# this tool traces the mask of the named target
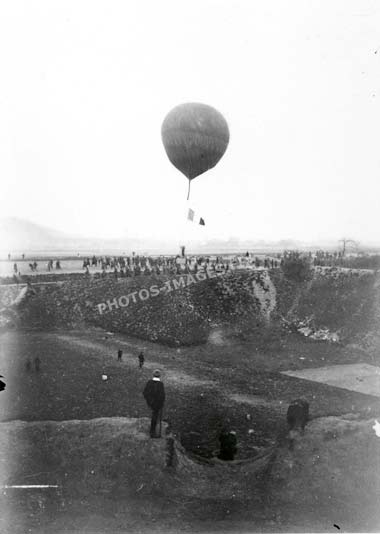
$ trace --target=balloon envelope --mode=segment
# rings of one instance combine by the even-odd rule
[[[173,165],[183,173],[190,181],[215,166],[224,154],[229,142],[229,130],[228,125],[222,114],[212,107],[201,103],[186,103],[173,108],[163,121],[161,133],[164,146],[169,159]]]

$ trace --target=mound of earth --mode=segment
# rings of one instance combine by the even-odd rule
[[[346,340],[351,339],[356,335],[363,335],[370,327],[378,300],[375,291],[377,283],[377,275],[372,271],[367,271],[350,269],[346,270],[335,268],[330,268],[322,271],[316,270],[311,281],[306,283],[301,289],[301,293],[294,311],[295,315],[302,320],[306,318],[311,319],[312,330],[327,329],[338,334],[339,338]]]
[[[239,521],[251,521],[268,514],[277,516],[277,529],[294,531],[297,520],[303,521],[303,531],[322,526],[324,530],[332,531],[334,523],[344,530],[371,531],[380,523],[376,499],[380,489],[380,439],[373,430],[373,421],[360,421],[347,417],[329,417],[311,421],[303,435],[295,433],[257,459],[227,462],[189,457],[165,427],[162,439],[151,439],[148,433],[149,419],[105,418],[86,421],[44,422],[13,422],[1,423],[0,445],[3,452],[0,465],[0,485],[41,484],[57,485],[58,508],[64,508],[67,501],[110,497],[115,502],[145,502],[148,508],[156,502],[165,502],[167,513],[178,513],[178,506],[185,507],[191,502],[191,510],[196,510],[197,519],[210,519],[211,505],[216,520],[230,518],[230,529],[238,529]],[[42,509],[50,506],[46,490],[35,490],[30,498],[37,499]],[[2,496],[3,518],[10,512],[6,500]],[[57,502],[53,505],[53,513],[57,514]],[[15,497],[28,500],[26,496]]]
[[[295,432],[282,443],[273,456],[268,470],[266,490],[272,506],[297,510],[314,510],[321,516],[331,517],[331,525],[335,523],[345,530],[352,527],[369,531],[380,525],[380,515],[378,507],[378,496],[380,492],[380,437],[376,435],[374,428],[374,420],[359,421],[353,416],[329,417],[317,419],[308,424],[303,434]]]
[[[76,328],[89,325],[103,328],[109,331],[119,332],[173,346],[198,344],[206,342],[213,327],[226,322],[233,326],[246,319],[252,327],[265,322],[275,305],[273,297],[274,288],[267,273],[234,273],[221,277],[208,278],[189,274],[180,276],[155,275],[116,279],[112,278],[101,279],[83,276],[81,280],[75,279],[69,282],[36,287],[37,295],[18,308],[19,324],[28,327],[54,328],[59,327]]]
[[[140,338],[163,343],[171,346],[186,345],[206,342],[209,332],[209,327],[205,318],[196,310],[191,302],[188,289],[184,288],[167,292],[165,282],[173,280],[167,276],[145,276],[118,279],[108,278],[104,279],[87,277],[58,285],[40,286],[36,297],[19,309],[20,321],[24,326],[31,327],[53,328],[57,327],[76,328],[83,326],[94,326],[117,332],[126,333]]]
[[[216,460],[212,462],[202,459],[190,459],[180,444],[167,432],[167,425],[163,424],[162,439],[151,439],[149,435],[150,420],[143,418],[139,419],[114,417],[83,421],[77,420],[58,422],[49,421],[39,422],[26,422],[18,421],[1,423],[0,448],[5,452],[0,461],[0,485],[25,484],[51,484],[60,486],[65,493],[82,495],[104,493],[152,495],[156,494],[196,496],[206,498],[211,494],[218,499],[229,498],[232,493],[249,496],[254,489],[255,473],[260,473],[266,462],[258,458],[253,463],[233,462],[228,465],[229,476],[225,484],[221,484],[221,471],[226,470],[226,463]],[[230,478],[239,473],[232,485]]]
[[[352,345],[355,345],[364,350],[374,358],[376,358],[380,350],[380,334],[379,330],[380,314],[380,277],[378,277],[372,291],[372,311],[368,328],[354,339]]]
[[[115,279],[111,276],[104,279],[85,275],[55,284],[35,286],[36,295],[27,294],[23,288],[18,296],[14,294],[15,289],[0,288],[0,301],[6,305],[3,310],[4,324],[10,323],[6,311],[9,307],[18,314],[13,323],[20,326],[46,328],[73,328],[94,326],[173,346],[198,344],[206,342],[214,328],[222,328],[227,335],[243,339],[252,338],[266,343],[282,334],[282,325],[306,325],[311,332],[322,330],[327,333],[326,339],[330,339],[329,332],[334,333],[333,339],[352,340],[355,335],[364,338],[378,314],[378,284],[374,272],[331,270],[315,271],[312,279],[305,282],[297,282],[287,279],[281,271],[235,271],[219,276],[215,273],[184,274],[180,276],[154,275]]]

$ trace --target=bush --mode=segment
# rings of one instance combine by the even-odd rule
[[[306,256],[297,251],[292,251],[290,252],[285,252],[284,257],[282,261],[281,267],[284,273],[285,277],[291,280],[298,282],[301,282],[312,279],[312,270],[310,261],[309,257]]]

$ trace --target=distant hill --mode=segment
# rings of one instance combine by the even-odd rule
[[[179,253],[179,244],[166,240],[138,239],[134,238],[116,239],[84,238],[62,232],[25,220],[13,217],[0,219],[0,249],[2,257],[9,252],[17,253],[30,252],[45,252],[68,253],[109,251],[111,253],[137,251],[151,253]],[[299,248],[301,244],[294,241],[281,241],[274,243],[270,243],[263,241],[243,241],[237,238],[232,238],[228,240],[210,240],[206,242],[195,242],[187,244],[187,249],[199,254],[214,253],[235,253],[247,250],[265,251],[276,250],[282,250],[286,248]]]
[[[133,251],[150,254],[175,254],[179,252],[179,243],[164,238],[159,240],[128,237],[115,239],[83,238],[63,232],[22,219],[14,217],[0,219],[0,253],[3,257],[9,252],[14,253],[35,252],[44,253],[52,252],[65,254],[88,253],[108,253],[112,254],[125,253],[129,254]],[[293,249],[304,250],[321,248],[326,249],[337,249],[338,241],[306,243],[289,239],[276,241],[254,240],[242,240],[238,238],[231,238],[227,240],[215,239],[202,242],[192,242],[187,244],[187,249],[190,253],[203,254],[241,253],[247,251],[258,253],[267,253]]]
[[[53,249],[67,243],[69,237],[63,233],[22,219],[12,217],[8,218],[0,219],[0,248],[2,251],[21,250],[48,250]]]
[[[87,251],[112,250],[128,251],[134,247],[139,251],[143,243],[139,240],[135,239],[115,240],[111,239],[107,240],[96,238],[83,238],[75,236],[62,232],[21,219],[20,218],[8,218],[0,219],[0,250],[2,254],[10,252],[52,252],[56,251],[65,252]]]

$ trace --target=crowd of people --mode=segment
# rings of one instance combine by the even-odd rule
[[[126,277],[133,276],[157,274],[181,274],[184,272],[195,272],[206,269],[221,272],[225,272],[241,268],[258,268],[271,269],[279,267],[281,263],[280,259],[267,257],[265,258],[254,257],[248,254],[241,256],[238,255],[229,257],[217,256],[159,256],[155,257],[151,256],[138,255],[113,257],[112,256],[88,257],[83,260],[82,268],[90,275],[90,269],[101,270],[102,276],[106,276],[107,273],[112,273],[116,276]]]
[[[340,251],[333,252],[321,250],[305,252],[286,251],[265,256],[247,252],[243,254],[229,255],[200,255],[154,256],[137,254],[117,256],[103,255],[97,256],[95,255],[76,260],[68,259],[66,264],[60,259],[49,259],[46,265],[44,261],[41,270],[36,260],[28,264],[29,270],[33,273],[54,272],[83,272],[88,275],[93,274],[104,277],[111,274],[117,278],[156,274],[177,275],[185,273],[195,273],[199,270],[209,270],[226,273],[231,270],[244,269],[275,269],[283,267],[284,263],[292,254],[296,254],[308,260],[308,265],[316,267],[344,267],[354,269],[380,269],[380,255],[375,254],[345,255]],[[14,261],[13,266],[13,279],[18,283],[21,279],[21,265]],[[11,261],[11,253],[7,258]],[[25,261],[25,253],[21,256]]]
[[[39,259],[39,263],[35,260],[27,265],[31,273],[40,273],[58,271],[76,272],[80,270],[86,274],[99,274],[104,277],[108,274],[112,274],[116,277],[124,277],[157,274],[165,274],[174,275],[189,272],[195,273],[199,270],[211,270],[221,272],[238,269],[273,269],[281,266],[281,259],[279,254],[274,257],[259,257],[248,253],[240,255],[221,255],[159,256],[141,255],[137,254],[118,256],[103,255],[99,256],[95,255],[76,260],[68,259],[66,266],[64,260],[56,259],[48,259],[46,264]],[[14,262],[13,267],[13,278],[21,277],[21,270],[26,264]],[[81,261],[81,268],[77,265]],[[22,254],[23,261],[26,255]],[[7,259],[11,259],[10,253]]]

